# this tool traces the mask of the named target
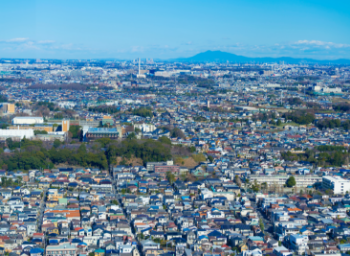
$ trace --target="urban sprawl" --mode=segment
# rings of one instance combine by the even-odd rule
[[[220,256],[229,255],[256,256],[287,256],[291,255],[340,256],[350,252],[350,90],[350,66],[276,63],[179,63],[154,61],[150,59],[127,61],[101,60],[42,60],[0,59],[0,255],[17,256]]]

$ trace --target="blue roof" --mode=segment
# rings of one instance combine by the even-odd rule
[[[30,249],[30,251],[31,254],[43,253],[45,251],[43,249],[39,248],[34,248]]]
[[[105,133],[114,132],[118,132],[116,128],[89,128],[88,132],[94,132]]]

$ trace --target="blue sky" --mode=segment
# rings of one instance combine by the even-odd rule
[[[39,0],[35,1],[27,0],[6,0],[1,2],[0,15],[0,58],[109,58],[130,59],[139,57],[144,58],[164,59],[182,57],[188,57],[207,50],[220,50],[246,56],[272,56],[309,57],[319,59],[350,58],[350,0],[323,1],[299,0],[195,0],[140,0],[123,1],[115,0],[85,1],[75,0]]]

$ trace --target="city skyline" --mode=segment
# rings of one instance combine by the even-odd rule
[[[141,2],[135,1],[131,3],[110,1],[99,3],[93,1],[55,2],[54,1],[37,1],[3,2],[0,20],[0,58],[29,58],[88,59],[106,58],[125,59],[142,58],[167,59],[189,57],[208,50],[218,50],[248,57],[278,57],[285,56],[297,58],[330,59],[350,58],[350,37],[348,33],[350,26],[350,19],[347,15],[350,5],[347,1],[293,1],[293,3],[282,3],[278,1],[222,1],[218,2],[204,1],[178,1],[171,3],[160,1]]]

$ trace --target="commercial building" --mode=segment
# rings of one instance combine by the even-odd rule
[[[324,189],[328,189],[332,190],[334,194],[345,194],[346,192],[350,192],[350,180],[347,180],[341,177],[324,176],[322,179],[322,186]]]
[[[44,122],[44,121],[43,117],[31,117],[27,116],[25,117],[17,117],[13,118],[12,122],[14,125],[31,124],[43,124]]]

